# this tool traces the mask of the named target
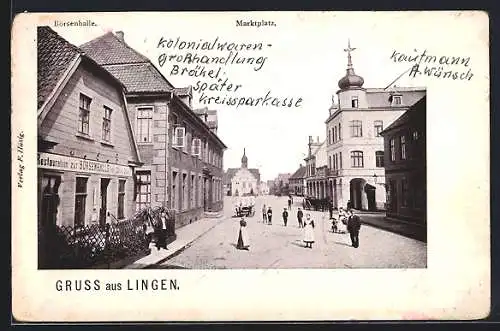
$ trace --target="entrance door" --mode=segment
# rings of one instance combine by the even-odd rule
[[[365,184],[365,190],[367,197],[368,206],[368,210],[373,211],[377,210],[376,209],[376,205],[375,196],[376,188],[373,186],[369,184]]]
[[[43,228],[51,227],[56,225],[57,219],[57,210],[59,205],[60,199],[58,194],[58,190],[61,182],[60,176],[44,175],[42,179],[42,197],[41,224]]]
[[[111,179],[102,178],[101,181],[100,193],[101,203],[100,211],[99,224],[103,227],[106,223],[107,209],[107,190],[110,180]]]

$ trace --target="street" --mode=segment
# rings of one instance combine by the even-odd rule
[[[360,248],[352,248],[349,234],[332,233],[328,212],[304,211],[304,215],[310,213],[315,222],[315,242],[312,249],[303,247],[303,230],[299,228],[296,214],[302,200],[300,197],[294,197],[294,204],[289,212],[288,227],[284,226],[281,214],[287,203],[287,197],[259,196],[256,200],[256,216],[246,218],[250,244],[249,251],[236,249],[239,227],[239,218],[233,217],[235,197],[226,197],[224,208],[225,219],[219,224],[199,238],[176,256],[171,258],[155,268],[223,269],[262,268],[426,268],[427,248],[426,243],[375,228],[365,224],[360,228]],[[263,204],[270,205],[273,211],[272,225],[263,224],[261,210]],[[338,214],[334,210],[334,218]]]

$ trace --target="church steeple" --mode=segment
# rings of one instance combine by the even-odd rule
[[[244,152],[242,157],[241,160],[241,167],[243,168],[247,168],[248,164],[248,158],[247,158],[245,149],[244,147]]]

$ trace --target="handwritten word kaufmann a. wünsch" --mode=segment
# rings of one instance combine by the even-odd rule
[[[405,62],[414,64],[409,72],[409,76],[414,78],[418,75],[422,75],[430,77],[434,77],[443,79],[462,80],[471,80],[473,76],[472,70],[470,67],[470,57],[458,56],[437,55],[429,54],[425,49],[420,52],[415,48],[413,52],[408,54],[394,50],[390,58],[395,63]],[[464,70],[456,70],[457,67],[462,67]]]

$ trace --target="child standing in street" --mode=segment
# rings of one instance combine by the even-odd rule
[[[240,226],[237,244],[236,248],[238,249],[249,250],[249,241],[248,234],[246,228],[247,224],[243,217],[240,221]]]

